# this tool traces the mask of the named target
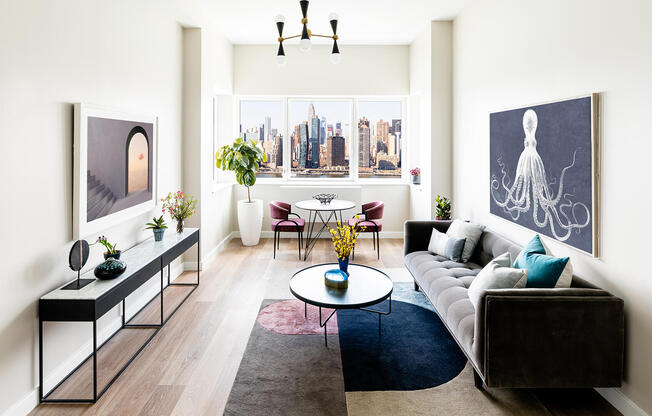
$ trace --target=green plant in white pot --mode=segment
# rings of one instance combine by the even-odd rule
[[[259,241],[261,232],[263,215],[263,207],[262,200],[252,199],[250,188],[256,183],[256,175],[260,162],[267,162],[267,156],[259,146],[257,141],[248,141],[242,138],[237,138],[232,144],[221,147],[216,153],[216,167],[235,172],[237,182],[247,188],[247,200],[238,200],[238,223],[243,245],[248,246],[257,245]]]

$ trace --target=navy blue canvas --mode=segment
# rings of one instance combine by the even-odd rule
[[[496,215],[590,253],[593,249],[592,151],[592,97],[585,97],[548,104],[525,107],[513,110],[491,113],[490,118],[490,212]],[[508,201],[509,190],[518,180],[517,166],[526,146],[524,120],[527,110],[532,110],[536,115],[533,135],[536,139],[535,151],[523,158],[523,172],[537,171],[541,165],[546,171],[537,175],[538,179],[544,177],[549,191],[549,197],[554,203],[547,208],[534,195],[541,196],[542,191],[532,191],[535,187],[531,186],[528,193],[531,203]],[[522,183],[545,182],[534,179],[531,175]],[[538,218],[539,224],[535,222],[535,211]],[[565,175],[562,182],[562,173],[566,167]],[[563,192],[558,191],[563,183]],[[506,207],[500,204],[507,201]]]
[[[361,391],[416,390],[438,386],[451,380],[461,372],[468,361],[439,318],[437,314],[425,308],[408,303],[392,300],[392,314],[382,317],[382,335],[378,336],[378,315],[358,310],[338,310],[338,320],[340,347],[345,387],[345,391]],[[388,310],[388,300],[374,307],[380,310]]]

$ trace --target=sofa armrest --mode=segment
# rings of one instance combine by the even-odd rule
[[[411,220],[404,222],[404,255],[417,251],[426,251],[429,243],[433,228],[435,228],[441,232],[446,232],[452,221],[448,220],[420,221]]]
[[[623,374],[624,340],[624,304],[622,300],[601,289],[569,289],[522,289],[488,290],[483,296],[480,308],[476,315],[476,333],[480,338],[474,340],[474,350],[479,346],[480,359],[483,364],[483,377],[488,387],[545,387],[554,388],[581,387],[620,387]]]

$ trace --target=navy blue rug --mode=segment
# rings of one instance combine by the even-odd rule
[[[345,387],[345,391],[367,391],[414,390],[434,387],[450,381],[462,371],[467,360],[435,312],[413,304],[392,299],[392,311],[390,315],[382,317],[382,335],[378,335],[378,315],[360,310],[338,310],[339,339]],[[384,311],[388,309],[387,300],[373,308]]]

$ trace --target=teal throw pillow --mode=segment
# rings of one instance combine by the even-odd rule
[[[537,234],[520,253],[514,264],[515,268],[528,270],[527,281],[526,287],[531,288],[554,288],[569,260],[569,257],[559,258],[546,255],[546,251]]]

